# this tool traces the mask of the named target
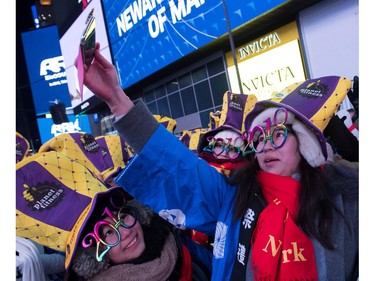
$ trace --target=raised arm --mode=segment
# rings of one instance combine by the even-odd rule
[[[109,107],[112,113],[116,116],[120,116],[129,112],[129,111],[134,105],[127,95],[123,91],[119,83],[117,73],[115,67],[108,61],[104,58],[100,52],[100,44],[96,42],[96,49],[94,59],[91,65],[85,72],[84,78],[84,82],[85,86],[93,92],[97,96],[105,102]]]
[[[154,132],[159,124],[145,105],[141,102],[135,105],[123,91],[119,83],[117,73],[115,67],[101,55],[99,42],[96,46],[95,56],[93,61],[89,68],[85,67],[84,84],[88,88],[98,97],[104,101],[109,107],[112,113],[117,117],[114,125],[119,134],[123,137],[136,153],[140,153],[140,152],[145,144]],[[123,118],[118,118],[125,115],[127,116]]]
[[[150,207],[157,213],[163,216],[168,213],[176,214],[176,219],[172,223],[182,228],[192,228],[210,234],[214,234],[217,221],[220,217],[220,210],[232,208],[231,200],[223,201],[234,196],[235,189],[227,184],[224,177],[206,162],[198,157],[190,150],[174,135],[156,120],[145,104],[141,101],[133,103],[123,91],[119,84],[115,67],[100,54],[99,45],[97,43],[94,61],[90,67],[85,70],[84,83],[93,93],[107,103],[113,113],[117,117],[114,126],[118,132],[132,148],[135,154],[120,174],[116,177],[115,182],[140,202]]]

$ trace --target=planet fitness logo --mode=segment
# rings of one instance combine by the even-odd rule
[[[298,93],[303,96],[307,98],[321,98],[327,94],[328,92],[328,85],[327,85],[323,83],[322,84],[320,80],[317,80],[317,81],[310,83],[304,87],[298,90]]]

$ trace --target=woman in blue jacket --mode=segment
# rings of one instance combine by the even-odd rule
[[[141,202],[149,206],[161,216],[181,229],[192,229],[215,236],[212,266],[212,280],[356,280],[358,276],[358,175],[356,171],[329,163],[327,147],[322,131],[350,88],[350,81],[344,78],[333,76],[312,79],[300,84],[280,102],[259,101],[246,118],[242,145],[247,153],[254,156],[254,160],[227,179],[188,149],[173,135],[157,122],[142,102],[133,103],[119,85],[115,68],[101,54],[97,43],[94,63],[85,71],[84,83],[96,95],[105,101],[115,116],[114,125],[120,134],[134,150],[135,154],[122,173],[116,178],[116,182]]]

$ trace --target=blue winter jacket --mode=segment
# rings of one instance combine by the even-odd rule
[[[239,220],[233,220],[234,202],[236,187],[228,184],[219,172],[197,156],[180,142],[178,138],[169,132],[155,120],[144,104],[140,101],[126,116],[113,123],[119,133],[135,151],[135,155],[116,179],[117,183],[138,200],[180,228],[194,229],[210,235],[215,235],[212,266],[212,280],[229,281],[236,255],[240,224]],[[358,201],[345,203],[341,195],[335,199],[338,206],[346,215],[349,211],[348,220],[354,225],[350,230],[341,221],[333,226],[333,235],[337,249],[333,251],[329,251],[323,248],[317,241],[313,240],[319,279],[333,281],[352,280],[353,270],[356,266],[358,253]],[[246,280],[252,280],[252,274],[248,271]]]

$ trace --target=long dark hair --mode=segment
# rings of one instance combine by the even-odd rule
[[[327,182],[324,174],[320,168],[312,168],[303,157],[301,158],[300,169],[301,177],[300,181],[302,187],[299,196],[299,206],[297,218],[297,223],[306,234],[313,237],[319,241],[322,245],[328,249],[335,249],[330,236],[330,231],[334,215],[334,211],[337,211],[342,218],[344,216],[333,203],[332,198],[333,196],[325,183]],[[258,162],[259,161],[255,160],[235,171],[231,177],[226,180],[238,187],[236,192],[234,214],[233,219],[241,219],[244,215],[254,199],[256,193],[261,194],[261,188],[257,178],[257,173],[260,169]]]

